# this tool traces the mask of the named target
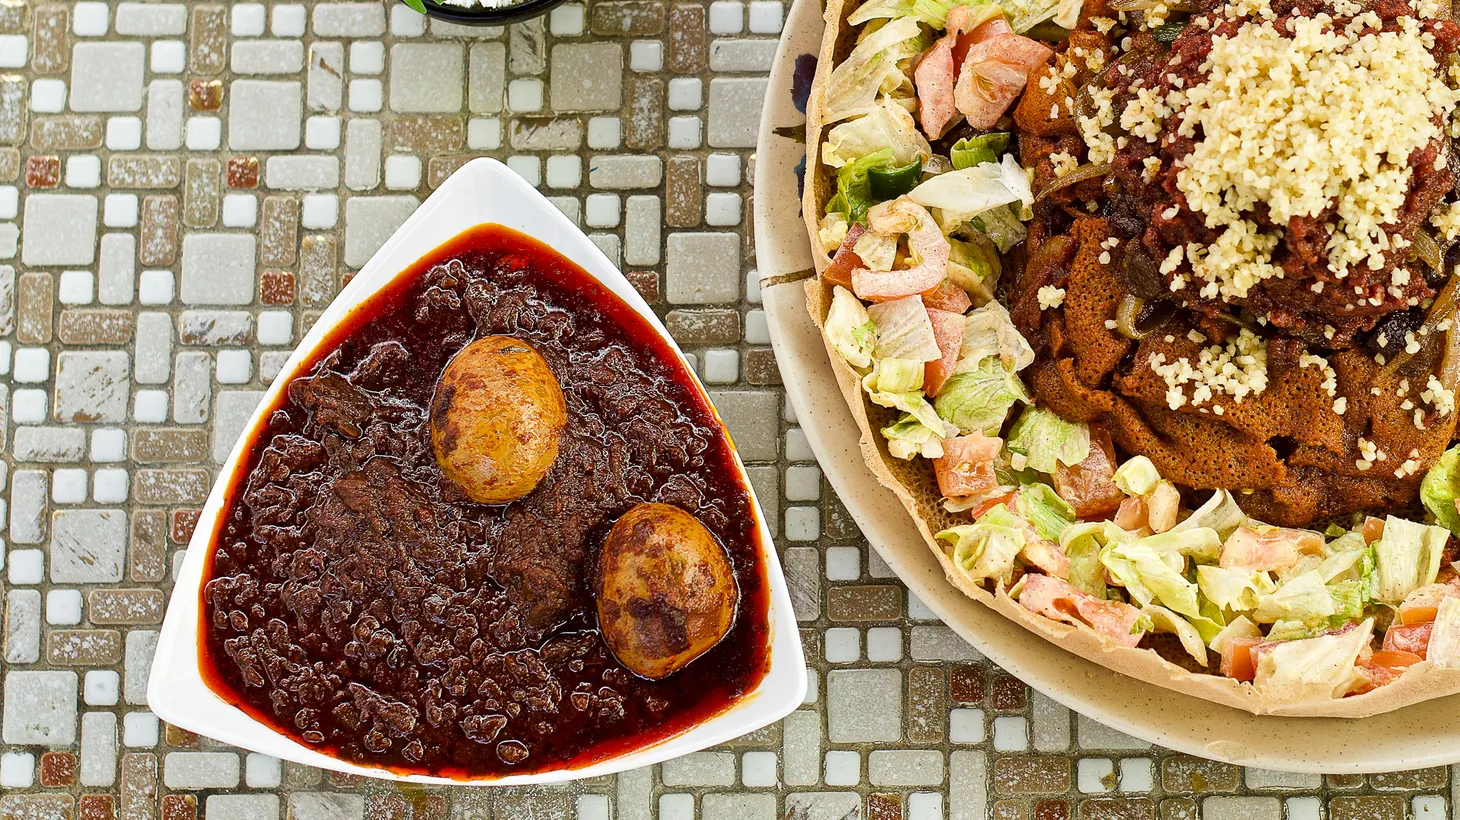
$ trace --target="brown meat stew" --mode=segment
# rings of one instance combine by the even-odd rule
[[[217,693],[278,730],[331,755],[402,771],[452,776],[500,775],[582,765],[673,735],[727,708],[761,681],[768,663],[768,596],[754,507],[716,417],[673,352],[645,320],[576,266],[543,245],[505,228],[483,225],[436,250],[352,313],[290,381],[234,475],[203,587],[202,653],[205,677]],[[590,589],[592,560],[616,519],[637,502],[669,503],[696,516],[725,545],[740,592],[739,611],[725,639],[683,670],[659,682],[635,677],[616,661],[599,634]],[[452,355],[473,340],[488,335],[516,336],[541,352],[563,386],[568,418],[556,461],[541,485],[519,501],[496,507],[475,503],[443,475],[433,456],[427,415],[438,378]]]

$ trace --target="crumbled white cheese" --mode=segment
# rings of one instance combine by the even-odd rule
[[[1202,349],[1195,364],[1185,356],[1169,363],[1163,353],[1150,354],[1149,366],[1167,385],[1166,399],[1170,409],[1177,410],[1189,401],[1194,408],[1207,403],[1218,393],[1230,396],[1239,404],[1246,396],[1263,393],[1267,385],[1267,348],[1264,340],[1244,328],[1237,337],[1223,345],[1215,344]]]
[[[1037,293],[1038,300],[1041,310],[1047,310],[1057,308],[1063,304],[1066,292],[1063,288],[1056,287],[1051,285],[1041,286]]]
[[[1062,178],[1074,170],[1078,165],[1078,159],[1069,153],[1061,152],[1056,152],[1049,155],[1049,159],[1053,168],[1056,178]]]

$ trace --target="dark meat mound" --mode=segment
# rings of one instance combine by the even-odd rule
[[[668,348],[638,337],[586,282],[581,271],[507,242],[464,250],[383,297],[377,315],[347,330],[338,347],[291,382],[236,485],[205,588],[206,653],[227,696],[292,736],[346,758],[413,771],[477,774],[532,771],[671,733],[728,704],[757,683],[764,671],[767,628],[751,501],[731,466],[733,456],[708,409],[664,360]],[[746,605],[726,639],[699,661],[662,683],[635,678],[617,663],[598,634],[585,568],[616,518],[635,503],[670,502],[695,514],[728,549]],[[441,474],[431,451],[427,414],[438,376],[452,355],[476,337],[510,334],[533,344],[547,359],[565,392],[569,418],[558,459],[541,486],[505,507],[475,504]]]
[[[1123,451],[1149,456],[1164,475],[1192,489],[1231,489],[1250,516],[1293,527],[1357,510],[1395,510],[1414,505],[1422,476],[1452,439],[1456,414],[1442,416],[1419,398],[1430,374],[1438,370],[1444,333],[1427,335],[1422,350],[1399,367],[1384,368],[1372,357],[1375,352],[1395,353],[1395,340],[1417,327],[1424,310],[1411,305],[1433,295],[1419,260],[1393,259],[1380,271],[1352,271],[1343,286],[1311,291],[1314,281],[1333,282],[1322,247],[1327,234],[1321,219],[1290,223],[1275,258],[1284,267],[1284,278],[1264,281],[1236,304],[1198,298],[1192,285],[1174,295],[1158,265],[1174,245],[1213,238],[1176,189],[1174,165],[1195,143],[1174,133],[1178,119],[1171,117],[1157,146],[1135,137],[1118,151],[1108,176],[1068,186],[1037,203],[1027,242],[1027,264],[1009,292],[1013,318],[1036,350],[1037,361],[1027,373],[1039,400],[1064,417],[1105,425]],[[1187,87],[1201,80],[1198,69],[1210,47],[1212,33],[1189,25],[1168,49],[1145,32],[1134,36],[1124,76],[1113,66],[1094,73],[1071,51],[1110,48],[1110,41],[1090,28],[1089,17],[1114,13],[1087,5],[1084,20],[1050,70],[1057,76],[1063,61],[1074,60],[1079,70],[1051,93],[1034,76],[1016,114],[1023,164],[1034,169],[1036,192],[1056,179],[1049,155],[1062,151],[1083,158],[1086,149],[1069,114],[1050,120],[1051,103],[1093,81],[1115,89],[1115,111],[1123,110],[1136,78],[1165,91],[1178,76]],[[1233,338],[1241,327],[1251,328],[1268,342],[1267,389],[1238,403],[1218,392],[1216,401],[1169,409],[1165,382],[1148,366],[1153,355],[1195,361],[1203,347]],[[1434,169],[1438,143],[1411,155],[1414,184],[1397,231],[1411,237],[1453,185],[1451,171]],[[1142,330],[1156,329],[1137,341],[1105,326],[1130,296],[1144,300]],[[1460,42],[1460,27],[1448,21],[1424,23],[1434,35],[1441,66]],[[1314,13],[1327,5],[1311,0],[1278,0],[1272,4],[1279,16]],[[1305,352],[1325,357],[1337,377],[1336,395],[1327,393],[1319,367],[1302,365]],[[1411,283],[1398,298],[1385,290],[1395,264],[1412,267]],[[1414,13],[1402,2],[1387,0],[1372,7],[1390,29],[1396,16]],[[1046,284],[1066,289],[1062,308],[1041,310],[1037,293]],[[1360,439],[1378,446],[1386,458],[1361,469]],[[1147,181],[1141,160],[1159,155],[1163,171]],[[1359,304],[1355,284],[1380,301]],[[1229,33],[1234,24],[1222,18],[1213,30]],[[1336,397],[1347,404],[1342,415],[1333,410]],[[1415,426],[1415,407],[1423,410],[1422,426]]]

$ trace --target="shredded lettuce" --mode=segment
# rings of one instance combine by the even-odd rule
[[[1011,20],[1011,26],[1016,33],[1023,33],[1038,24],[1050,20],[1059,12],[1061,0],[1001,0],[1002,7]]]
[[[870,366],[876,339],[876,329],[864,305],[846,289],[838,286],[833,290],[833,300],[824,325],[824,333],[838,353],[853,367],[864,368]]]
[[[938,208],[945,211],[945,221],[966,222],[994,208],[1012,203],[1033,201],[1026,173],[1010,155],[1006,155],[1001,163],[986,163],[937,175],[923,182],[907,195],[924,208]],[[957,215],[950,221],[948,214]]]
[[[1057,471],[1059,465],[1073,466],[1083,462],[1090,452],[1091,445],[1088,425],[1082,422],[1068,422],[1051,411],[1032,405],[1025,409],[1009,433],[1007,446],[1010,451],[1024,455],[1030,468],[1049,475]]]
[[[970,221],[973,227],[993,241],[1001,253],[1006,253],[1026,238],[1027,230],[1015,205],[1011,204],[992,208],[974,217]]]
[[[835,67],[828,81],[822,112],[825,122],[837,122],[867,111],[874,105],[877,95],[889,78],[900,73],[897,64],[900,52],[886,53],[908,40],[921,39],[922,33],[918,18],[909,16],[895,19],[863,38],[842,63]]]
[[[1258,626],[1245,616],[1239,615],[1225,625],[1208,643],[1209,647],[1220,654],[1228,641],[1234,638],[1262,638],[1262,633]]]
[[[1353,688],[1359,678],[1355,665],[1358,655],[1371,641],[1374,620],[1368,619],[1355,629],[1308,638],[1281,642],[1258,654],[1255,685],[1270,697],[1296,702],[1340,698]]]
[[[950,256],[947,268],[947,276],[956,285],[968,293],[975,305],[982,305],[994,302],[993,288],[1001,272],[1001,262],[996,248],[985,238],[975,237],[969,241],[950,237]]]
[[[835,199],[837,210],[844,210],[850,222],[865,224],[868,210],[877,203],[871,191],[868,173],[872,168],[890,167],[894,164],[893,153],[890,149],[882,149],[845,164],[837,170],[837,193]],[[827,209],[831,209],[830,202]]]
[[[955,6],[966,4],[961,0],[869,0],[847,17],[848,25],[857,26],[874,19],[885,18],[893,19],[911,16],[935,29],[945,29],[947,13]],[[977,4],[993,13],[997,13],[998,6],[986,6],[980,2]]]
[[[1374,598],[1385,603],[1397,604],[1413,589],[1434,582],[1439,570],[1442,554],[1450,533],[1446,528],[1406,520],[1391,515],[1386,517],[1383,536],[1374,546],[1376,564]]]
[[[1259,596],[1273,592],[1276,587],[1266,572],[1247,572],[1224,568],[1214,565],[1199,565],[1196,569],[1198,586],[1203,596],[1225,611],[1245,612],[1257,608]]]
[[[1197,585],[1190,582],[1167,562],[1157,550],[1133,540],[1111,540],[1101,554],[1101,562],[1115,579],[1123,585],[1133,600],[1144,606],[1158,600],[1164,605],[1188,617],[1201,617],[1197,596]]]
[[[996,301],[991,301],[966,315],[962,342],[956,371],[978,369],[986,358],[995,357],[1003,368],[1015,372],[1022,370],[1034,362],[1034,354],[1026,339],[1014,326],[1006,308]]]
[[[1023,547],[1026,539],[1024,523],[1004,505],[998,505],[987,511],[973,524],[957,526],[937,533],[936,538],[952,544],[950,558],[955,567],[964,575],[975,582],[994,577],[1006,585],[1011,578],[1016,556]]]
[[[1051,541],[1059,542],[1063,533],[1076,519],[1075,511],[1070,505],[1056,494],[1052,487],[1043,483],[1033,483],[1022,486],[1015,500],[1016,511],[1033,526],[1040,538]]]
[[[1446,597],[1439,604],[1425,658],[1438,667],[1451,668],[1460,667],[1460,598]]]
[[[1001,156],[1007,148],[1010,140],[1010,134],[1006,132],[992,132],[985,134],[960,139],[951,147],[949,157],[955,171],[985,163],[998,162]]]
[[[1100,599],[1105,599],[1107,594],[1106,571],[1099,558],[1105,545],[1104,538],[1105,527],[1103,522],[1080,522],[1064,528],[1059,540],[1060,546],[1070,560],[1070,583],[1079,589]]]
[[[1270,593],[1259,595],[1257,607],[1251,613],[1252,619],[1260,623],[1271,623],[1281,620],[1295,620],[1312,625],[1325,625],[1335,613],[1334,599],[1317,571],[1310,571],[1289,580]]]
[[[902,393],[921,390],[923,385],[924,363],[897,358],[888,357],[877,360],[872,371],[864,380],[864,386],[871,392]]]
[[[1460,445],[1445,452],[1441,458],[1431,467],[1421,483],[1420,496],[1424,505],[1435,517],[1438,523],[1456,535],[1460,535],[1460,510],[1457,510],[1456,500],[1460,495]]]
[[[1173,530],[1140,538],[1140,543],[1162,552],[1169,552],[1189,557],[1198,562],[1216,562],[1219,556],[1222,544],[1222,540],[1215,530],[1200,527],[1177,531]]]
[[[944,455],[943,436],[926,426],[915,416],[910,413],[905,413],[890,426],[882,428],[881,432],[887,440],[889,453],[896,458],[908,460],[916,456],[927,458],[939,458]]]
[[[1149,617],[1155,633],[1171,633],[1176,635],[1184,648],[1193,659],[1203,666],[1208,664],[1206,645],[1197,629],[1188,621],[1169,609],[1155,604],[1142,606],[1142,612]]]
[[[864,115],[838,124],[828,131],[821,155],[823,162],[830,167],[837,168],[884,149],[891,152],[893,166],[904,166],[917,160],[925,160],[932,155],[931,146],[918,129],[912,113],[884,95]]]
[[[1173,527],[1173,532],[1199,527],[1213,528],[1224,540],[1247,519],[1229,490],[1222,489],[1214,492],[1212,496],[1188,517]]]
[[[1147,456],[1137,455],[1120,465],[1114,472],[1113,483],[1127,495],[1134,496],[1144,495],[1152,491],[1161,479],[1159,472]]]
[[[1328,585],[1329,594],[1333,602],[1334,612],[1330,619],[1330,625],[1338,626],[1361,619],[1368,601],[1367,591],[1362,581],[1358,578]]]
[[[885,233],[873,230],[866,230],[858,237],[852,248],[865,267],[873,271],[890,271],[895,263],[899,241],[899,235],[895,233]]]
[[[941,387],[934,401],[934,406],[939,416],[957,428],[964,435],[976,430],[996,437],[1014,403],[1033,401],[1021,380],[1005,369],[997,359],[987,358],[976,369],[957,372]]]
[[[870,306],[867,312],[876,329],[876,340],[875,357],[880,358],[898,358],[922,362],[939,360],[941,355],[927,311],[920,297],[914,295]]]

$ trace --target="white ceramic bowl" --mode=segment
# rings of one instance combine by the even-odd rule
[[[1331,773],[1391,771],[1460,762],[1460,694],[1360,720],[1256,716],[1126,677],[1063,650],[962,594],[948,580],[899,500],[870,474],[859,449],[859,430],[843,400],[818,330],[807,313],[802,280],[812,274],[809,241],[801,218],[797,176],[805,151],[798,132],[805,120],[793,103],[792,89],[807,87],[823,31],[822,8],[816,0],[796,0],[789,12],[771,76],[757,150],[755,212],[757,263],[769,328],[789,400],[827,478],[868,539],[913,593],[977,650],[1036,689],[1091,718],[1146,741],[1207,758],[1270,769]],[[1096,738],[1082,731],[1077,741],[1084,752],[1100,751],[1108,732]]]
[[[436,784],[531,784],[594,777],[648,765],[716,745],[779,720],[802,703],[807,686],[806,669],[785,580],[765,520],[756,509],[769,595],[770,665],[761,684],[724,712],[682,733],[646,747],[579,768],[560,768],[522,775],[461,779],[395,772],[334,758],[308,747],[258,721],[220,697],[204,682],[199,670],[200,603],[205,561],[222,508],[223,494],[248,445],[285,384],[346,315],[422,257],[468,228],[484,223],[498,223],[540,240],[585,270],[648,320],[683,360],[682,353],[647,304],[601,251],[548,201],[503,164],[489,159],[477,159],[460,168],[397,230],[320,317],[276,378],[225,464],[201,514],[176,582],[150,673],[147,702],[155,714],[171,724],[240,747],[311,766],[377,778]],[[742,484],[751,489],[737,458]]]

